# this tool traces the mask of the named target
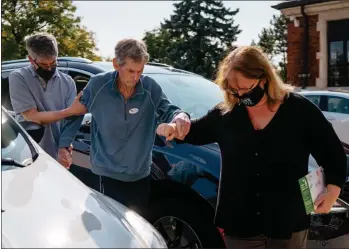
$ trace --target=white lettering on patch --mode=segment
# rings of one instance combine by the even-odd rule
[[[139,111],[138,108],[133,108],[129,110],[130,115],[131,114],[135,114]]]

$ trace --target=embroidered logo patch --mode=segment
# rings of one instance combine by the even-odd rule
[[[129,110],[129,113],[131,114],[135,114],[140,110],[138,108],[133,108]]]

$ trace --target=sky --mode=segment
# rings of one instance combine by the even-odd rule
[[[113,57],[114,48],[117,42],[124,38],[134,38],[139,39],[143,38],[145,32],[157,28],[164,19],[170,17],[174,10],[173,1],[72,1],[77,8],[76,15],[82,17],[82,23],[89,30],[95,33],[98,50],[97,54],[106,57]],[[223,1],[225,6],[234,10],[238,7],[240,10],[234,19],[242,31],[239,35],[235,45],[250,45],[253,38],[258,41],[258,35],[263,27],[268,27],[273,14],[279,14],[279,11],[270,7],[282,1]]]

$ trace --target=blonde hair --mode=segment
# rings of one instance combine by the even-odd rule
[[[241,46],[229,53],[220,63],[215,82],[224,91],[224,101],[219,106],[223,113],[231,111],[238,102],[238,99],[226,90],[229,88],[227,78],[232,71],[241,73],[244,77],[252,79],[266,79],[268,83],[267,93],[268,101],[268,105],[272,106],[279,102],[283,101],[284,97],[294,90],[292,86],[284,83],[275,70],[274,66],[270,62],[262,50],[254,46]]]

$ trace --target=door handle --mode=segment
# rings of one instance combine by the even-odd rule
[[[332,117],[327,117],[328,120],[335,120],[335,118],[331,116]]]

